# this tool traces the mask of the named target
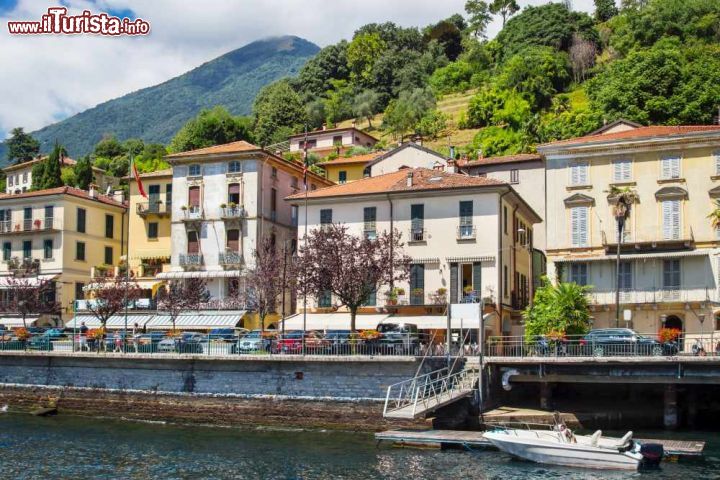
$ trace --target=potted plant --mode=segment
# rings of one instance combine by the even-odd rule
[[[430,295],[432,304],[441,305],[447,303],[447,289],[443,287],[439,287],[437,291]]]
[[[396,289],[391,289],[393,290],[388,290],[385,295],[386,295],[386,300],[388,305],[396,305],[398,297]]]
[[[397,296],[404,296],[405,294],[406,293],[404,288],[400,287],[396,288],[396,290]]]
[[[225,203],[221,203],[220,206],[221,210],[222,208],[223,210],[227,208],[227,204]]]
[[[40,229],[41,225],[41,220],[39,219],[35,219],[33,223],[35,229]]]
[[[185,205],[183,205],[180,207],[183,212],[184,212],[188,210],[188,207]]]

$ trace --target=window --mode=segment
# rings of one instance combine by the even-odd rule
[[[112,265],[114,264],[113,257],[113,248],[110,246],[105,246],[104,251],[104,263],[107,265]]]
[[[717,151],[713,153],[714,162],[715,166],[715,175],[720,175],[720,151]]]
[[[366,238],[374,241],[377,237],[376,228],[376,207],[365,207],[363,211],[364,223],[364,233]]]
[[[473,236],[473,201],[459,201],[459,220],[460,224],[459,229],[459,234],[460,238],[469,238]]]
[[[613,182],[625,182],[630,181],[632,177],[631,172],[631,160],[627,159],[620,159],[613,161]]]
[[[293,189],[297,189],[299,184],[299,181],[297,177],[292,177],[291,180],[291,186]]]
[[[23,183],[27,183],[28,179],[28,174],[29,173],[25,172],[24,171],[22,179]]]
[[[508,211],[507,206],[503,206],[503,228],[504,234],[506,234],[507,236],[508,230]]]
[[[8,184],[9,186],[13,186],[14,182],[13,184],[13,179],[14,177],[12,175],[8,177]]]
[[[77,211],[77,224],[76,228],[77,232],[82,233],[86,233],[86,210],[82,208],[78,208]]]
[[[48,228],[52,226],[52,221],[54,217],[54,207],[51,205],[47,206],[45,206],[44,212],[45,216],[46,228]],[[50,223],[48,226],[48,222]]]
[[[338,183],[343,184],[345,184],[347,181],[347,172],[345,171],[340,171],[338,174]]]
[[[199,247],[198,232],[193,230],[187,232],[187,243],[188,241],[187,252],[189,254],[195,254],[199,253]]]
[[[503,295],[506,299],[509,295],[509,280],[508,269],[507,265],[503,265]]]
[[[228,204],[233,204],[236,206],[240,204],[240,183],[232,183],[228,185]]]
[[[424,204],[412,204],[411,207],[411,241],[424,241]]]
[[[238,161],[230,161],[228,165],[228,173],[240,173],[241,171],[241,163]]]
[[[321,308],[328,308],[332,306],[332,296],[330,291],[326,289],[326,291],[321,292],[318,299],[318,307]]]
[[[510,183],[513,184],[518,184],[519,182],[519,170],[517,169],[514,169],[510,170]]]
[[[32,226],[32,208],[30,207],[26,207],[22,210],[24,211],[23,218],[24,222],[23,223],[23,229],[26,230],[31,230]]]
[[[53,240],[51,239],[44,239],[43,244],[43,258],[47,260],[53,258]]]
[[[199,213],[200,209],[200,186],[191,186],[188,190],[188,203],[190,213]]]
[[[302,148],[305,148],[310,149],[315,148],[317,144],[317,140],[315,139],[311,139],[306,141],[300,141],[299,145],[301,149]]]
[[[626,242],[630,240],[631,234],[631,220],[630,215],[624,219],[623,223],[622,238],[622,242]],[[619,225],[616,219],[613,219],[614,229],[614,240],[618,240],[619,229]]]
[[[172,184],[167,184],[166,187],[166,207],[168,212],[169,212],[172,204]]]
[[[26,240],[22,242],[23,254],[23,259],[28,259],[32,257],[32,243],[30,240]]]
[[[272,167],[271,173],[271,177],[276,179],[278,175],[278,172],[276,167]]]
[[[569,281],[578,285],[584,286],[588,285],[588,263],[572,263],[570,266],[570,274]]]
[[[296,205],[292,205],[291,208],[291,225],[294,226],[298,226],[299,207]]]
[[[661,179],[675,179],[680,178],[680,166],[681,160],[679,156],[668,156],[661,159]]]
[[[76,242],[76,252],[75,259],[79,261],[85,261],[85,243],[83,242]]]
[[[571,245],[574,247],[584,247],[588,245],[588,227],[589,207],[585,206],[579,206],[577,207],[572,207],[570,212],[571,232]]]
[[[337,135],[333,136],[333,145],[336,146],[341,146],[343,142],[343,138],[342,135]]]
[[[148,185],[148,210],[155,213],[159,212],[160,206],[160,184]]]
[[[229,229],[226,233],[226,248],[230,251],[235,252],[239,251],[239,229]]]
[[[672,260],[667,260],[663,261],[663,289],[668,290],[679,290],[681,285],[681,280],[680,259],[674,259]]]
[[[321,209],[320,212],[320,222],[321,226],[326,226],[332,224],[332,209]]]
[[[158,237],[158,223],[156,222],[151,222],[149,223],[148,224],[148,234],[147,232],[148,239],[157,239]]]
[[[589,185],[588,174],[589,167],[587,163],[575,163],[570,166],[570,184],[573,186],[580,186]]]
[[[368,296],[368,297],[365,303],[363,303],[363,306],[376,306],[377,304],[377,294],[376,290],[373,290]]]
[[[75,298],[76,300],[80,300],[84,299],[84,293],[85,283],[81,282],[76,282],[75,285]]]
[[[105,217],[105,237],[108,238],[113,238],[114,236],[114,216],[112,215],[106,214]]]
[[[7,241],[3,243],[3,261],[7,261],[11,259],[12,251],[12,243],[8,241]]]
[[[201,176],[201,166],[197,164],[193,164],[188,167],[188,176],[195,177]]]
[[[618,286],[620,291],[629,292],[632,288],[633,284],[632,267],[632,263],[627,261],[620,263],[619,273],[618,278]]]
[[[412,264],[410,267],[410,305],[422,305],[425,303],[424,298],[424,264]]]
[[[681,201],[676,199],[677,200],[666,200],[661,202],[663,229],[663,238],[666,240],[676,240],[680,239],[680,211]]]
[[[277,218],[277,189],[273,188],[271,190],[271,218],[274,222]]]

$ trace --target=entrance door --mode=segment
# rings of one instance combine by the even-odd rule
[[[159,211],[160,193],[160,185],[150,185],[148,191],[148,199],[149,203],[148,208],[150,212],[156,213]]]

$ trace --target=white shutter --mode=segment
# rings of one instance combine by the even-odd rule
[[[576,163],[571,165],[570,170],[570,179],[571,185],[588,185],[588,164],[584,163]]]
[[[615,182],[629,181],[631,178],[631,161],[628,159],[621,159],[613,162],[613,178]]]
[[[713,155],[714,155],[715,165],[715,173],[716,175],[720,175],[720,151],[716,151]]]
[[[680,238],[680,200],[667,200],[662,202],[663,232],[663,236],[665,240],[676,240]]]
[[[576,163],[575,165],[571,165],[570,170],[571,174],[571,178],[570,179],[571,185],[578,185],[579,183],[579,171],[578,166]]]
[[[680,157],[676,156],[671,157],[666,157],[662,158],[661,163],[661,175],[663,179],[667,179],[680,178]]]
[[[573,247],[578,247],[587,246],[588,242],[588,207],[573,207],[571,210],[571,241]]]

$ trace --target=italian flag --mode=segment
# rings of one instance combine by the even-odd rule
[[[147,199],[148,197],[145,191],[139,174],[135,164],[134,160],[131,160],[131,168],[132,174],[137,184],[139,193],[145,198]]]

